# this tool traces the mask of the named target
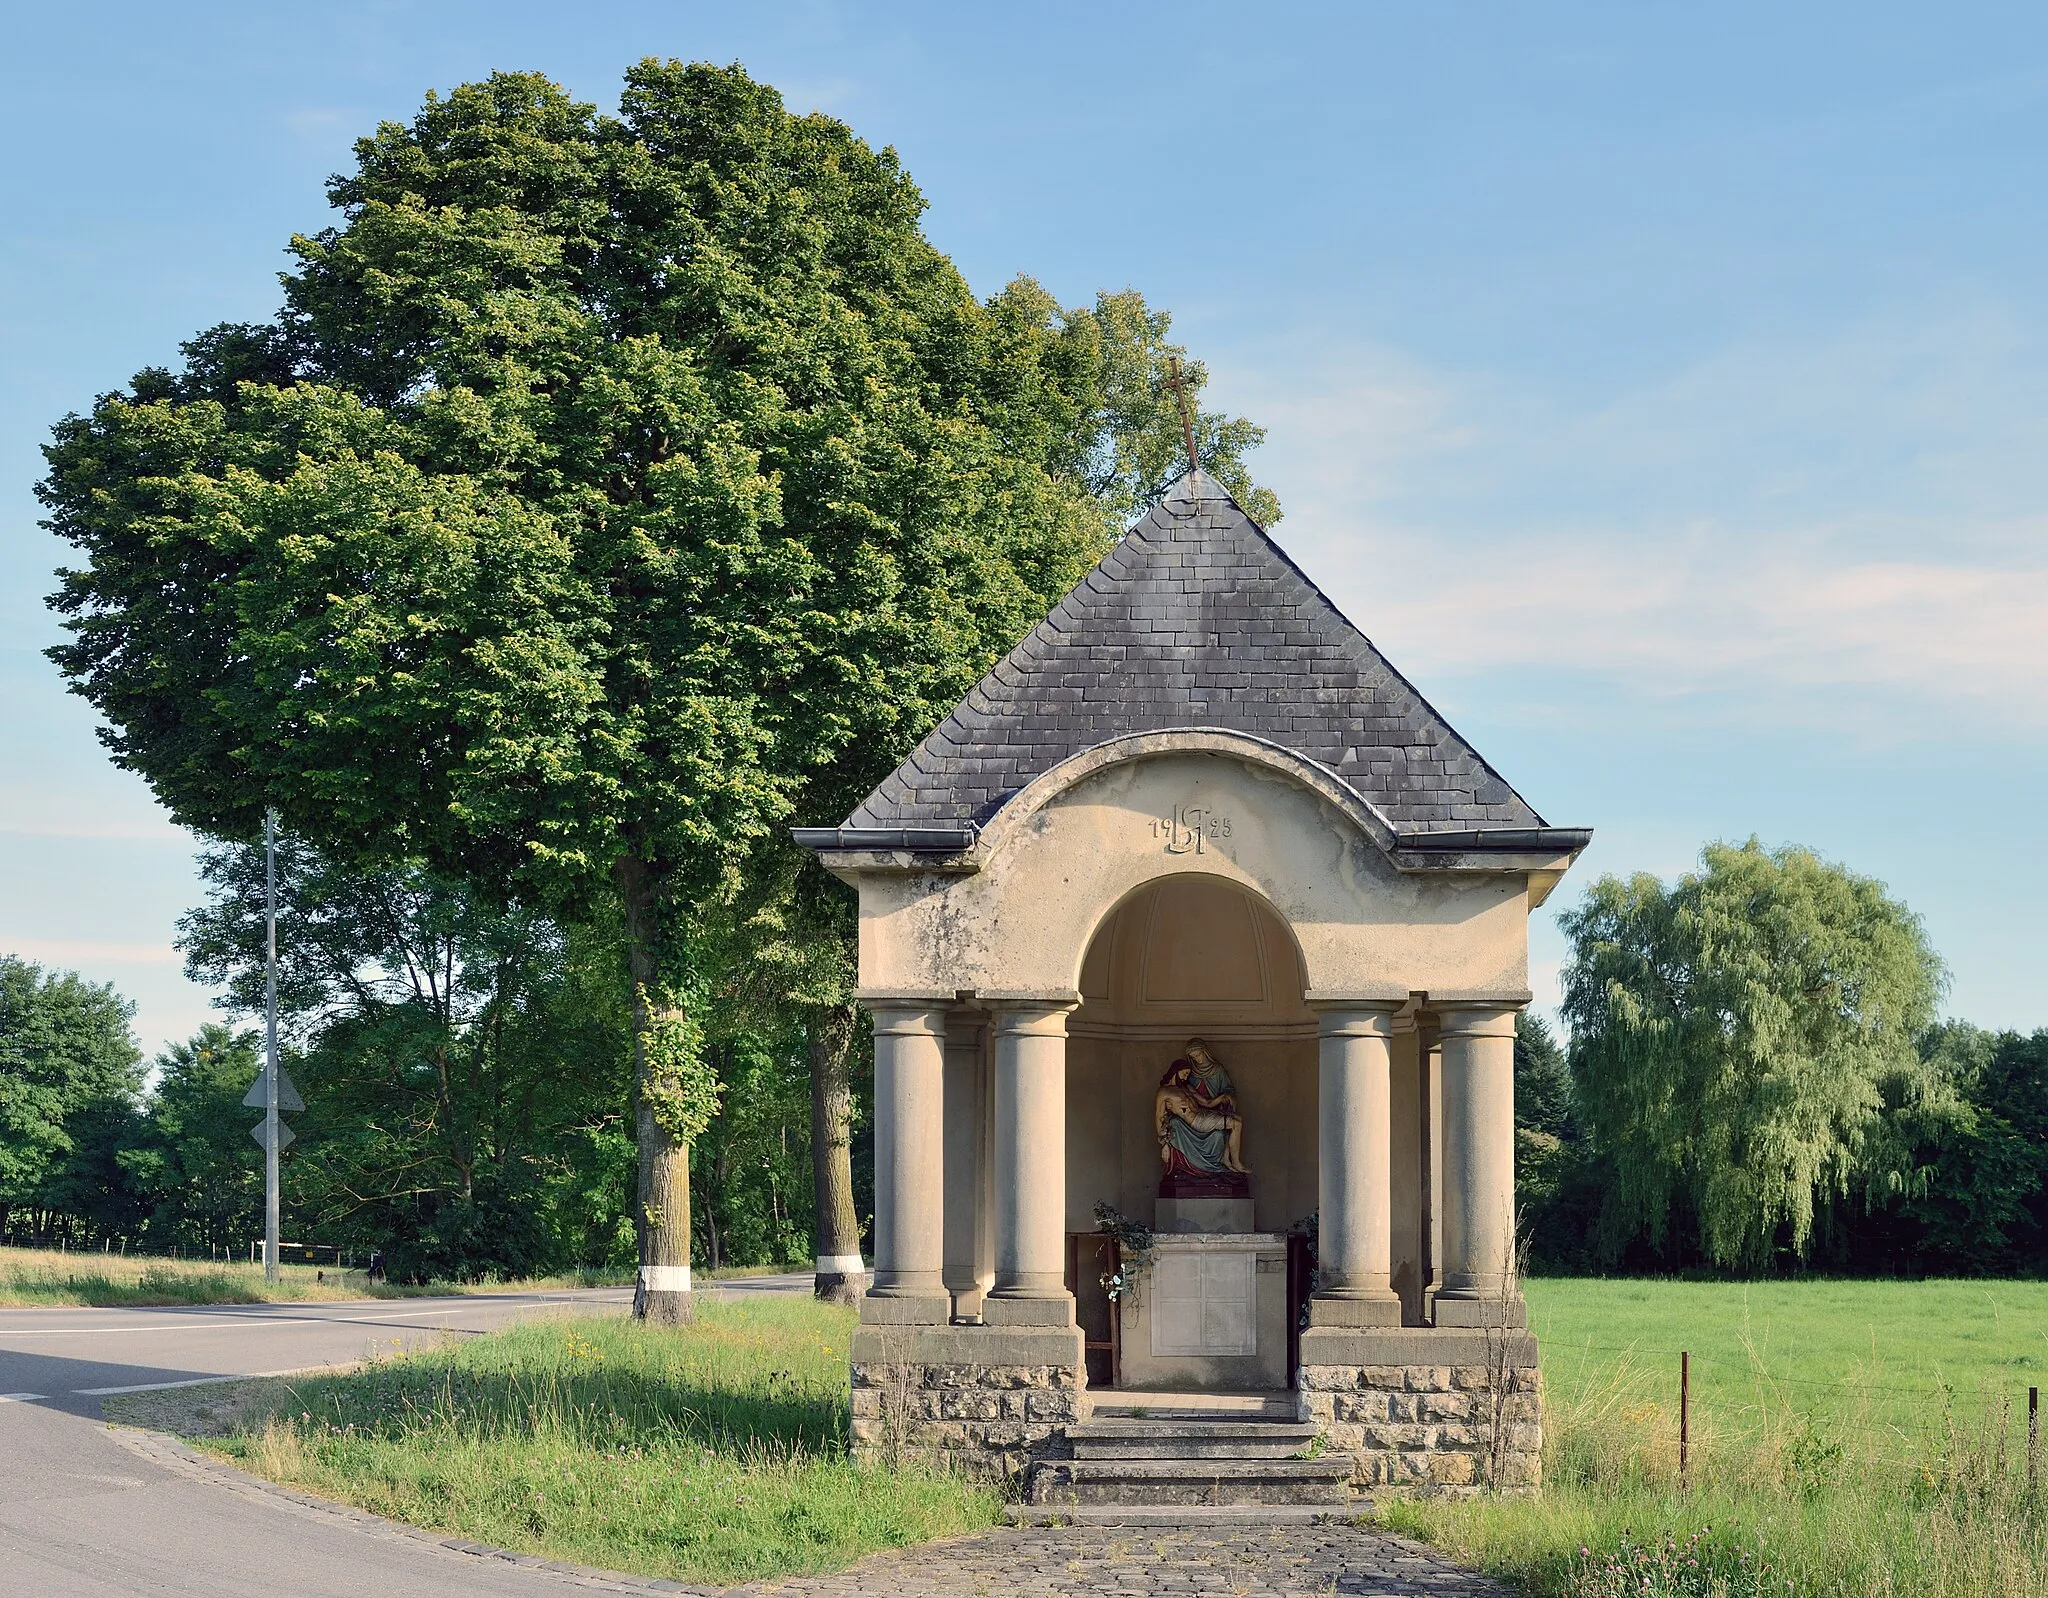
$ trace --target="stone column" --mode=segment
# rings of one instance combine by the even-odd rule
[[[997,1005],[993,1022],[995,1047],[993,1137],[995,1284],[982,1303],[983,1320],[990,1325],[1072,1326],[1074,1302],[1065,1285],[1065,1174],[1066,1018],[1073,1005],[1066,1002],[1013,1002]]]
[[[987,1281],[982,1277],[987,1151],[983,1056],[987,1019],[971,1012],[954,1013],[945,1045],[944,1282],[952,1297],[955,1319],[978,1319]]]
[[[1421,1061],[1424,1126],[1421,1150],[1425,1166],[1424,1278],[1423,1323],[1434,1324],[1434,1297],[1441,1284],[1443,1267],[1442,1230],[1442,1082],[1440,1036],[1434,1014],[1418,1015],[1418,1049]]]
[[[1426,1062],[1421,1056],[1419,1032],[1413,1015],[1395,1016],[1390,1048],[1392,1146],[1391,1151],[1393,1289],[1402,1301],[1404,1326],[1426,1325],[1422,1312],[1422,1297],[1426,1282],[1428,1203],[1427,1195],[1428,1159],[1425,1147],[1428,1127]]]
[[[944,1324],[950,1320],[951,1305],[942,1279],[945,1007],[928,1000],[870,1001],[875,1033],[875,1265],[870,1288],[862,1303],[862,1320],[878,1324]]]
[[[1319,1018],[1319,1218],[1317,1248],[1319,1284],[1310,1312],[1314,1325],[1399,1326],[1402,1322],[1401,1301],[1392,1288],[1390,1042],[1395,1003],[1313,1003]]]
[[[1497,1324],[1504,1314],[1509,1325],[1525,1323],[1518,1284],[1513,1278],[1515,1248],[1513,1070],[1516,1006],[1493,1003],[1438,1003],[1442,1080],[1442,1276],[1435,1306],[1438,1326]]]

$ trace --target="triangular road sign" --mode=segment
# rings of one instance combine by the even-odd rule
[[[278,1089],[278,1108],[282,1114],[303,1112],[305,1105],[281,1064],[277,1072]],[[265,1076],[260,1071],[242,1102],[247,1108],[264,1109],[268,1108],[265,1093]]]

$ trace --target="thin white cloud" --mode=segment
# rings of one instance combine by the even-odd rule
[[[1929,715],[1969,714],[2048,733],[2048,360],[2004,317],[1986,310],[1891,328],[1856,328],[1809,347],[1751,344],[1728,349],[1648,384],[1580,404],[1514,390],[1491,375],[1438,372],[1381,349],[1276,361],[1230,399],[1272,429],[1264,470],[1287,504],[1281,540],[1406,670],[1437,675],[1533,667],[1596,675],[1649,699],[1731,694],[1784,726],[1825,725],[1903,737]]]
[[[1731,560],[1716,546],[1635,554],[1603,543],[1549,550],[1544,570],[1527,573],[1481,564],[1451,585],[1421,585],[1388,614],[1382,636],[1421,666],[1468,670],[1537,664],[1627,677],[1639,690],[1673,692],[1764,684],[1863,688],[1950,705],[1958,700],[2048,726],[2048,567],[2007,569],[1892,561],[1842,566],[1817,549]]]
[[[812,78],[800,76],[785,78],[776,85],[785,105],[793,113],[801,116],[815,110],[843,119],[848,118],[863,99],[861,80],[845,75]]]
[[[320,144],[349,141],[374,129],[377,119],[374,114],[359,108],[345,107],[300,106],[285,111],[281,120],[288,131],[299,138]]]
[[[1562,994],[1562,976],[1564,960],[1556,958],[1543,958],[1532,955],[1529,964],[1529,983],[1533,995],[1532,1009],[1555,1027],[1559,1025]]]
[[[169,821],[109,819],[105,821],[85,819],[76,821],[41,823],[31,822],[0,825],[0,837],[118,841],[175,841],[190,844],[193,840],[192,835]]]
[[[85,967],[107,964],[161,966],[182,964],[182,955],[169,944],[141,944],[31,937],[11,937],[0,933],[0,951],[34,963],[48,966]]]

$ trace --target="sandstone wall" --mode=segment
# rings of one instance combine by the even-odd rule
[[[951,1466],[979,1475],[1017,1476],[1035,1459],[1067,1455],[1066,1425],[1086,1417],[1089,1403],[1075,1367],[1064,1365],[929,1364],[882,1360],[856,1361],[852,1368],[852,1441],[855,1458],[885,1461],[914,1460]]]
[[[1504,1491],[1528,1491],[1541,1484],[1541,1373],[1534,1365],[1507,1368],[1504,1383],[1485,1365],[1322,1366],[1303,1367],[1299,1389],[1307,1418],[1315,1421],[1331,1446],[1355,1457],[1359,1481],[1369,1489],[1470,1494],[1495,1483]]]

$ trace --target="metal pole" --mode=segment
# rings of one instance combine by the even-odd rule
[[[266,1032],[264,1149],[265,1153],[266,1211],[264,1249],[264,1272],[267,1283],[279,1281],[280,1189],[279,1154],[279,1074],[276,1009],[276,941],[275,808],[266,810],[265,825],[266,861]]]
[[[1689,1351],[1681,1353],[1681,1384],[1679,1430],[1679,1472],[1681,1489],[1688,1487],[1689,1456]]]

